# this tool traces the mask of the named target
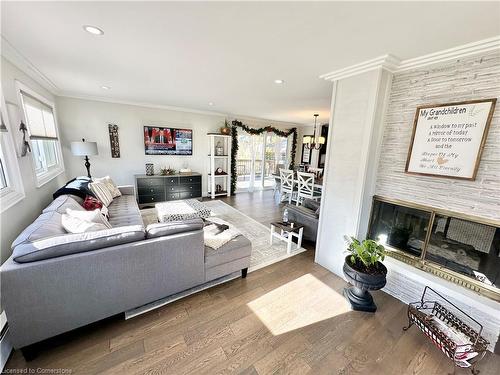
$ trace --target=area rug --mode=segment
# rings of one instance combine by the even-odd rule
[[[220,200],[203,201],[203,203],[212,210],[212,215],[220,218],[235,226],[243,235],[251,241],[252,245],[252,251],[249,272],[251,272],[305,251],[302,247],[298,249],[293,244],[291,254],[287,254],[286,247],[286,243],[275,238],[272,245],[269,243],[270,233],[270,228],[267,227]],[[140,210],[141,211],[145,225],[157,222],[157,214],[154,208]]]
[[[296,246],[292,246],[291,254],[287,254],[285,242],[274,239],[272,245],[269,243],[270,229],[220,200],[202,202],[212,211],[212,216],[218,217],[233,225],[246,237],[251,241],[252,245],[251,263],[248,272],[251,272],[261,268],[306,251],[303,247],[296,249]],[[201,291],[237,278],[241,277],[240,271],[234,273],[195,287],[182,292],[153,302],[125,312],[125,319],[129,319],[171,303],[177,300]],[[158,223],[157,214],[155,207],[141,210],[144,224]]]

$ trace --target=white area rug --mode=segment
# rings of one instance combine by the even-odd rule
[[[213,200],[201,202],[212,210],[212,215],[220,218],[235,226],[243,235],[251,241],[252,247],[251,262],[249,272],[256,270],[295,255],[305,251],[302,247],[298,249],[293,244],[291,255],[287,254],[286,247],[286,243],[275,238],[272,245],[269,242],[270,232],[270,228],[267,227],[220,200]],[[141,210],[145,226],[146,225],[157,222],[157,217],[155,208]]]

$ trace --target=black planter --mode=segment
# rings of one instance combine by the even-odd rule
[[[383,264],[379,262],[379,267],[383,268],[383,273],[374,275],[365,273],[358,271],[351,267],[348,260],[351,256],[347,256],[344,263],[343,272],[347,279],[353,286],[344,289],[344,295],[349,301],[353,309],[357,311],[375,312],[377,308],[369,291],[370,290],[378,290],[384,287],[386,283],[386,279],[387,269]]]

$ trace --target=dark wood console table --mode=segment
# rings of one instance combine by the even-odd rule
[[[136,195],[140,207],[153,204],[160,202],[184,199],[198,198],[202,198],[202,174],[193,172],[188,174],[162,175],[155,175],[151,176],[145,175],[135,175]]]

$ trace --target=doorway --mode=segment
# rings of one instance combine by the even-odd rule
[[[272,189],[274,187],[276,174],[279,173],[279,168],[284,168],[288,166],[288,148],[289,143],[287,137],[280,137],[272,132],[265,132],[259,135],[252,135],[245,132],[238,133],[238,151],[236,160],[237,166],[237,191],[243,191],[252,192],[256,190]]]

